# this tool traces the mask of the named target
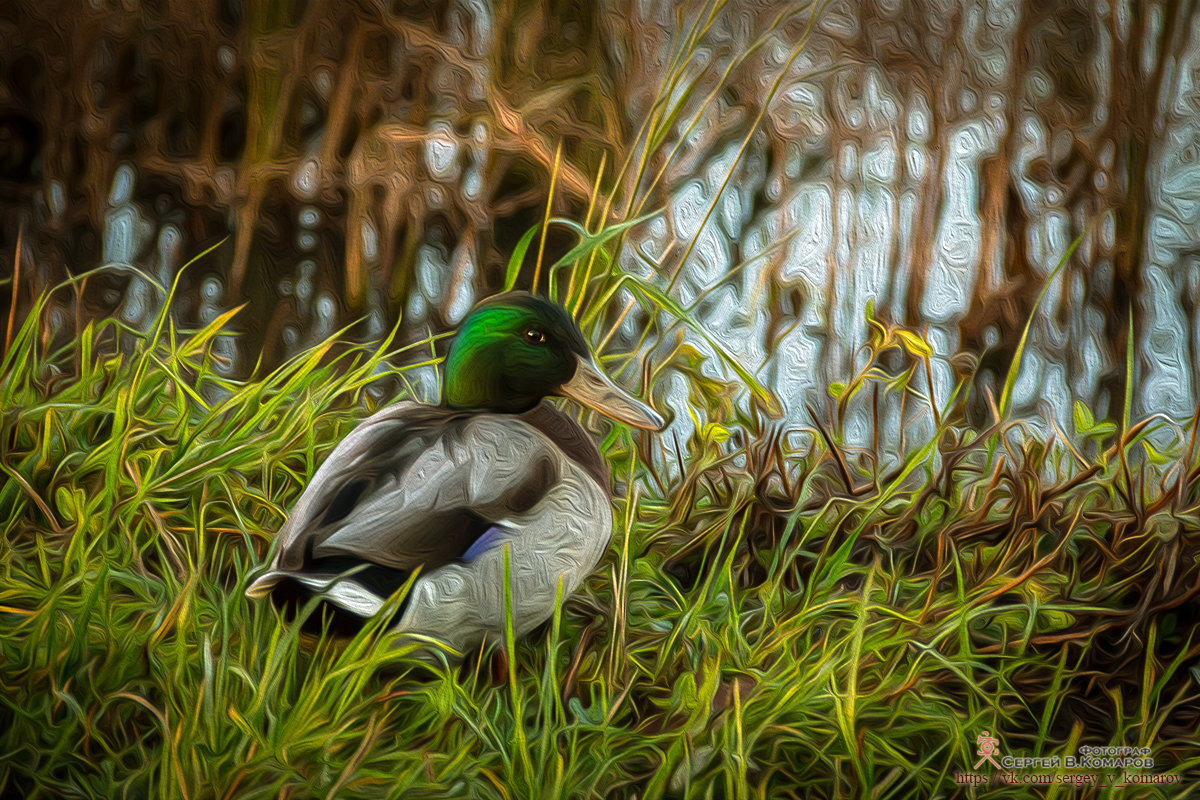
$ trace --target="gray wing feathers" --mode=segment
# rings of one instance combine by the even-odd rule
[[[311,535],[319,513],[341,486],[370,453],[370,446],[381,427],[401,421],[406,413],[417,407],[413,402],[401,402],[380,410],[355,427],[335,448],[318,469],[277,534],[279,544],[275,564],[298,569],[302,564],[305,534]]]
[[[456,556],[461,544],[444,525],[447,519],[454,525],[464,511],[492,521],[513,513],[509,497],[525,488],[532,479],[557,480],[554,453],[544,438],[521,422],[480,416],[445,435],[401,469],[381,477],[373,492],[315,546],[314,553],[337,552],[358,554],[385,565],[410,569],[453,540]]]
[[[389,458],[380,445],[400,441],[417,404],[401,403],[378,412],[352,431],[320,467],[279,533],[280,545],[272,572],[259,581],[302,568],[308,555],[348,554],[406,570],[425,563],[397,629],[442,641],[462,653],[478,646],[480,640],[500,638],[504,631],[503,566],[505,549],[509,553],[516,635],[525,634],[552,615],[559,581],[564,597],[576,589],[601,558],[612,531],[608,496],[585,467],[565,455],[543,433],[518,418],[484,414],[425,429],[416,444]],[[490,545],[467,561],[457,560],[464,543],[450,541],[467,512],[491,524]],[[365,474],[369,485],[345,516],[326,524],[325,515],[339,490]],[[450,558],[430,557],[439,547],[456,549]]]
[[[581,468],[571,462],[564,477],[531,513],[506,520],[497,544],[469,563],[450,563],[424,576],[414,585],[408,606],[397,627],[406,632],[439,640],[463,654],[475,648],[483,640],[499,640],[504,634],[504,550],[508,548],[512,583],[513,620],[516,637],[524,635],[553,614],[560,579],[564,599],[577,588],[600,560],[611,536],[611,515],[608,500]]]
[[[378,452],[378,441],[389,426],[403,425],[405,416],[416,404],[404,403],[380,411],[359,425],[337,446],[317,472],[280,531],[279,565],[299,569],[306,555],[354,554],[378,563],[407,570],[437,555],[440,547],[460,545],[451,526],[461,526],[462,515],[468,512],[489,520],[510,514],[509,499],[535,481],[543,483],[557,479],[562,458],[538,432],[516,419],[487,416],[471,418],[446,429],[412,454]],[[347,482],[367,474],[370,485],[345,516],[330,524],[323,524],[321,518],[332,499]]]

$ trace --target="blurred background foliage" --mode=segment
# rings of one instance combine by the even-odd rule
[[[852,372],[868,334],[861,311],[871,298],[881,319],[922,332],[941,356],[929,376],[944,397],[963,374],[975,376],[969,414],[986,422],[1045,277],[1076,236],[1083,240],[1047,296],[1013,400],[1022,409],[1044,400],[1060,422],[1080,398],[1102,419],[1162,410],[1184,417],[1195,404],[1200,268],[1196,2],[866,0],[860,3],[704,2],[407,2],[239,0],[72,2],[14,0],[0,9],[0,260],[22,312],[46,287],[105,262],[129,266],[93,275],[74,295],[56,294],[43,337],[72,337],[84,320],[111,315],[144,329],[184,260],[226,236],[231,240],[180,280],[180,321],[201,324],[246,302],[242,337],[226,346],[230,374],[276,362],[348,325],[350,339],[376,341],[399,320],[407,338],[452,327],[476,298],[501,288],[510,254],[526,232],[543,221],[554,174],[553,215],[603,228],[654,210],[662,213],[611,243],[616,268],[656,279],[796,412]],[[595,338],[631,348],[651,325],[626,286],[594,310]],[[550,225],[543,256],[549,264],[577,243],[569,226]],[[698,358],[695,367],[720,380],[720,359]],[[688,346],[709,357],[712,345],[687,334]],[[534,247],[516,284],[532,282]],[[665,403],[688,404],[680,383]]]

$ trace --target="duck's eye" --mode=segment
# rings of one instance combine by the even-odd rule
[[[527,343],[538,345],[544,344],[546,340],[545,334],[539,330],[535,329],[530,329],[524,332],[524,338]]]

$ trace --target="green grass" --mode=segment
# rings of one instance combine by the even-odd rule
[[[13,338],[0,371],[0,469],[0,795],[38,797],[926,797],[958,794],[952,775],[976,762],[975,738],[983,729],[998,734],[1004,754],[1073,755],[1078,744],[1151,746],[1159,772],[1197,777],[1197,608],[1200,477],[1193,422],[1185,431],[1151,419],[1122,432],[1098,424],[1052,445],[1014,419],[977,432],[962,424],[963,392],[932,406],[924,379],[932,352],[918,335],[874,320],[864,370],[837,387],[815,430],[788,431],[753,414],[716,423],[699,411],[697,434],[681,448],[613,428],[604,441],[617,486],[617,532],[604,562],[550,622],[516,646],[507,674],[494,677],[487,656],[456,668],[420,670],[387,632],[372,628],[350,641],[308,638],[242,593],[288,508],[331,446],[376,405],[368,386],[405,386],[404,370],[385,365],[430,351],[426,340],[408,352],[323,345],[271,372],[240,381],[222,377],[213,351],[227,318],[196,331],[176,330],[165,311],[148,334],[101,321],[55,352],[38,306]],[[889,472],[843,443],[841,424],[854,403],[876,403],[906,397],[909,416],[930,411],[941,430]],[[1183,786],[1122,789],[1113,797],[1186,796]],[[1166,426],[1174,444],[1163,452],[1145,438],[1151,427]],[[670,483],[665,460],[682,459],[683,475]],[[992,785],[975,796],[1012,796],[1012,789]],[[897,373],[882,368],[894,356],[909,365]]]

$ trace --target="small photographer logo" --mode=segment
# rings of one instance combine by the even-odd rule
[[[1150,746],[1108,745],[1098,746],[1080,745],[1072,756],[1054,755],[1001,754],[999,738],[985,729],[975,737],[978,759],[970,769],[954,770],[952,779],[956,785],[975,787],[989,785],[1064,786],[1078,789],[1138,786],[1148,784],[1182,784],[1182,775],[1170,772],[1150,772],[1157,765]],[[992,768],[983,772],[978,771],[987,763]],[[969,756],[964,762],[970,764]]]
[[[998,748],[999,740],[991,735],[989,731],[985,730],[977,736],[976,741],[978,748],[977,753],[980,757],[973,767],[974,770],[978,770],[985,761],[990,763],[995,769],[1001,769],[1001,765],[996,762],[994,755],[998,754]]]

